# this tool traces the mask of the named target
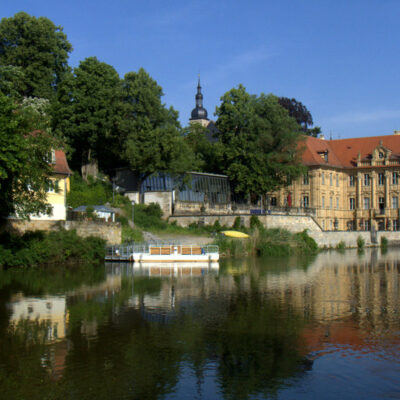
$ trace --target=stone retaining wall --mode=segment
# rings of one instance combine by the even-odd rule
[[[77,234],[82,237],[97,236],[106,240],[108,244],[120,244],[122,234],[121,225],[118,223],[106,223],[102,221],[62,221],[40,220],[23,221],[10,219],[6,228],[8,231],[15,232],[22,234],[28,231],[44,230],[45,231],[55,231],[61,229],[72,230],[76,230]]]
[[[371,239],[371,232],[367,231],[349,231],[351,232],[340,231],[336,232],[327,231],[323,232],[309,232],[309,234],[317,243],[319,247],[330,247],[335,248],[339,243],[343,242],[345,245],[345,247],[357,247],[357,240],[360,236],[364,241],[366,246],[379,246],[381,242],[381,238],[384,237],[388,240],[388,245],[392,246],[396,245],[400,245],[400,232],[384,231],[380,231],[376,232],[376,241],[374,244]]]
[[[306,229],[313,232],[321,232],[321,229],[311,216],[274,215],[259,215],[258,218],[262,224],[268,228],[281,228],[286,229],[292,232],[298,232]],[[240,217],[243,225],[249,228],[251,215],[245,215],[187,215],[173,216],[169,218],[170,222],[176,221],[178,225],[186,227],[193,223],[198,223],[199,221],[207,225],[213,225],[218,219],[221,225],[229,227],[233,225],[236,218]]]

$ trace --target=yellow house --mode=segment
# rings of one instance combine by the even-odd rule
[[[70,188],[70,176],[72,172],[69,168],[65,153],[61,150],[53,150],[51,156],[51,162],[53,170],[52,184],[48,187],[47,201],[52,207],[52,213],[44,215],[43,214],[33,215],[29,218],[32,220],[66,220],[66,196]]]

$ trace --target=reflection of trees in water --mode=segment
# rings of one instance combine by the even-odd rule
[[[394,311],[399,311],[399,264],[394,259],[376,260],[368,256],[347,262],[336,256],[314,259],[308,269],[299,264],[298,269],[293,259],[281,263],[233,262],[223,267],[220,275],[186,280],[123,276],[119,290],[108,297],[92,290],[90,296],[81,293],[68,295],[69,330],[68,335],[69,351],[64,353],[62,378],[54,382],[46,364],[57,347],[45,345],[40,339],[45,334],[45,326],[21,325],[18,334],[3,329],[0,333],[0,390],[10,399],[17,398],[44,399],[49,398],[90,399],[128,398],[135,399],[155,399],[175,391],[185,368],[189,366],[197,378],[198,390],[204,390],[201,383],[208,378],[210,369],[214,371],[222,397],[238,399],[259,395],[272,396],[284,385],[300,376],[311,365],[304,358],[304,347],[301,342],[305,327],[311,321],[330,321],[326,313],[324,317],[317,308],[333,305],[338,318],[351,318],[356,327],[367,324],[377,327],[377,321],[389,329],[399,322],[393,321]],[[147,318],[148,313],[157,314],[157,299],[161,299],[163,292],[175,299],[173,303],[163,302],[170,306],[175,318]],[[0,320],[9,318],[4,308],[0,306]],[[52,287],[50,276],[43,283],[43,287]],[[96,328],[92,333],[87,328],[91,323]],[[149,308],[144,315],[141,304]],[[4,284],[0,295],[7,293]],[[166,310],[160,306],[158,310],[162,313]],[[334,335],[333,324],[329,334]],[[28,342],[27,337],[38,338]],[[344,298],[347,302],[334,302]],[[12,296],[10,290],[5,298]],[[147,298],[155,301],[146,303]]]

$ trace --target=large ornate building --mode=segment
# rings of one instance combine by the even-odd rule
[[[373,228],[381,230],[399,230],[400,164],[400,131],[395,131],[394,135],[333,140],[309,137],[305,139],[302,157],[303,162],[308,168],[308,173],[278,192],[270,194],[270,206],[289,206],[315,209],[316,220],[324,230],[369,230]]]

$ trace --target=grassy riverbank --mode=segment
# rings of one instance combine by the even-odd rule
[[[305,231],[298,233],[292,233],[283,229],[266,229],[261,227],[249,231],[250,237],[247,239],[233,239],[222,236],[218,236],[214,243],[220,247],[220,253],[222,257],[236,257],[252,255],[257,256],[284,256],[296,254],[307,254],[309,255],[317,253],[318,247],[315,241]]]
[[[106,243],[103,239],[95,237],[82,238],[77,235],[75,231],[69,231],[62,230],[54,232],[45,232],[41,231],[29,232],[21,236],[4,233],[0,237],[0,267],[33,267],[41,265],[50,264],[90,262],[104,260]]]

